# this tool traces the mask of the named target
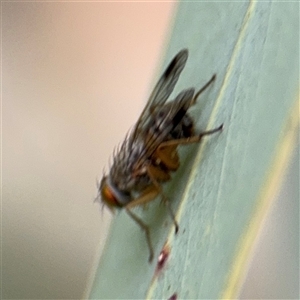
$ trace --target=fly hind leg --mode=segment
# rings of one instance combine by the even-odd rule
[[[200,95],[203,92],[214,82],[216,78],[216,74],[214,74],[208,82],[197,92],[193,98],[192,103],[193,105],[197,100],[197,99]]]
[[[222,131],[223,127],[223,124],[218,127],[214,129],[206,131],[203,132],[198,135],[196,135],[186,138],[176,139],[167,141],[160,144],[159,148],[162,148],[174,146],[185,145],[200,142],[203,137],[209,135]]]

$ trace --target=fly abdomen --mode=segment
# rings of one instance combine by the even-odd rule
[[[180,123],[175,127],[173,131],[171,131],[169,140],[173,139],[177,139],[186,138],[193,136],[195,134],[193,121],[191,117],[187,114],[185,114]]]

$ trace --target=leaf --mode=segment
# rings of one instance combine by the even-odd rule
[[[150,225],[156,258],[166,241],[170,247],[170,257],[160,275],[155,275],[155,263],[148,264],[148,251],[143,231],[123,212],[115,218],[90,291],[90,299],[169,299],[175,292],[180,299],[210,299],[235,297],[241,284],[253,243],[262,220],[270,205],[270,200],[280,184],[282,171],[286,165],[298,132],[299,46],[299,3],[292,2],[180,2],[164,65],[182,48],[189,48],[189,59],[177,86],[176,93],[191,86],[201,88],[216,72],[217,80],[199,99],[192,113],[199,131],[216,127],[224,122],[224,129],[222,133],[206,137],[200,145],[181,147],[181,167],[164,189],[173,204],[180,229],[176,236],[169,216],[159,200],[153,201],[146,211],[140,209],[136,212]]]

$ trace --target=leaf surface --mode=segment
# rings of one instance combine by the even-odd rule
[[[215,128],[223,123],[225,128],[222,133],[205,138],[200,145],[186,146],[180,149],[181,166],[169,183],[164,186],[165,192],[171,200],[180,228],[176,236],[169,216],[159,200],[154,201],[145,210],[137,208],[137,213],[150,225],[156,258],[165,243],[169,244],[171,251],[170,257],[161,275],[155,275],[155,263],[148,264],[148,252],[144,232],[122,211],[115,219],[95,276],[90,295],[90,299],[168,299],[176,292],[179,299],[210,299],[235,297],[242,281],[250,251],[262,220],[270,205],[270,200],[280,183],[281,175],[294,145],[298,131],[299,63],[299,3],[293,2],[184,2],[180,3],[166,54],[163,68],[180,49],[189,48],[189,59],[173,95],[188,87],[201,88],[216,72],[217,80],[200,98],[192,113],[198,131]]]

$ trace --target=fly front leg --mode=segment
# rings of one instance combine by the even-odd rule
[[[141,195],[141,196],[127,204],[125,208],[128,214],[140,227],[145,233],[147,243],[149,251],[149,262],[152,262],[154,254],[153,248],[151,240],[149,226],[142,221],[138,216],[131,211],[133,207],[141,205],[146,204],[151,201],[159,194],[159,190],[154,186],[149,186]]]
[[[149,251],[149,262],[151,263],[153,259],[154,253],[152,244],[150,234],[149,226],[147,225],[138,217],[128,208],[126,208],[126,210],[130,217],[140,226],[142,230],[144,230],[148,247]]]

